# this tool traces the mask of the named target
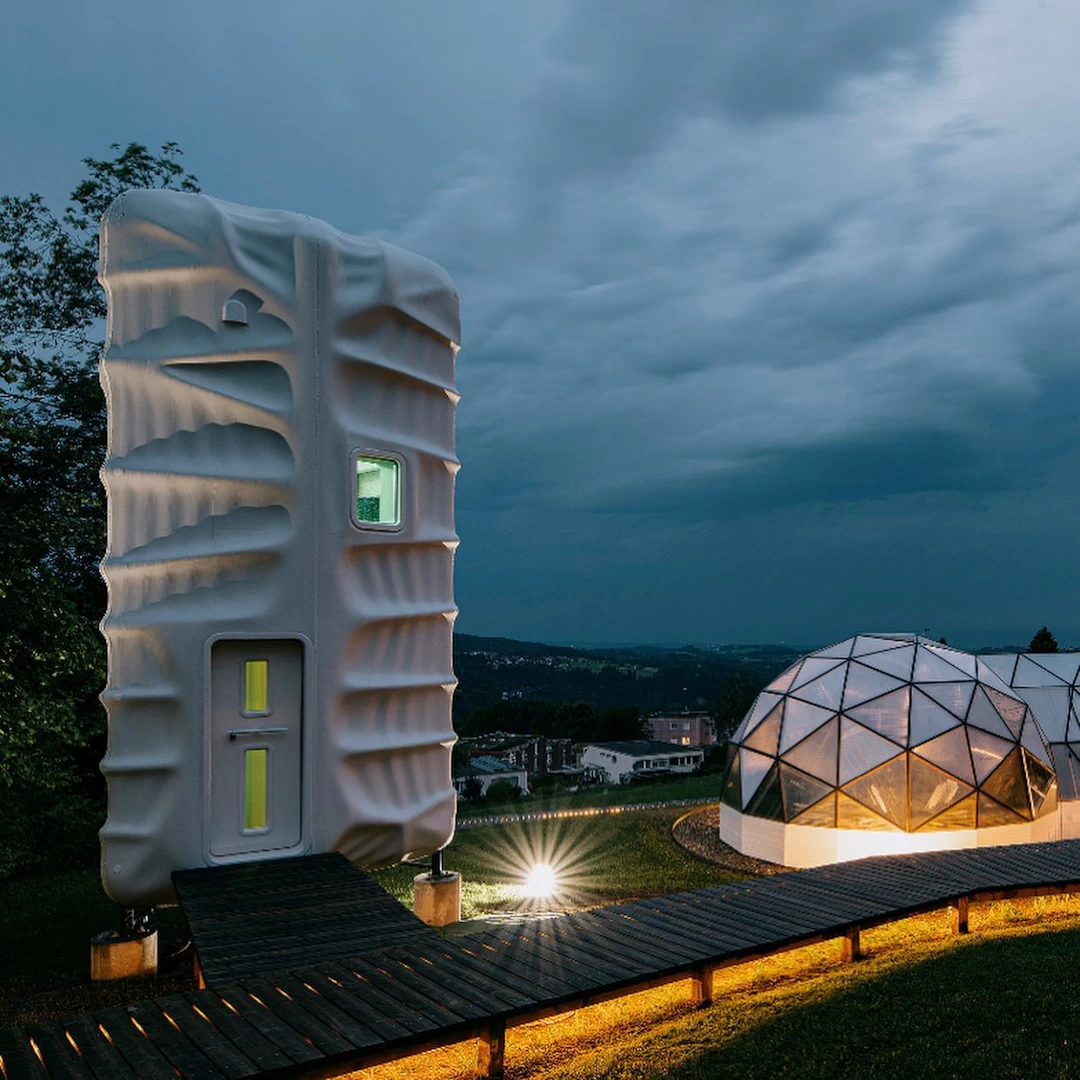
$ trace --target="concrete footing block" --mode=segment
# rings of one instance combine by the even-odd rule
[[[415,915],[426,924],[436,927],[442,927],[461,921],[461,879],[459,873],[444,873],[436,877],[429,873],[418,874],[414,879],[413,894],[413,906]]]
[[[158,931],[136,934],[126,934],[115,931],[106,931],[91,938],[90,954],[90,975],[92,981],[106,981],[158,973]]]

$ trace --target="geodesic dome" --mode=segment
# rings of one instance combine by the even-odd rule
[[[1028,704],[1049,747],[1059,786],[1059,798],[1066,800],[1080,799],[1080,652],[1050,654],[997,654],[980,657],[1010,688],[1013,693]]]
[[[732,738],[721,802],[748,816],[798,825],[867,830],[971,829],[1029,822],[1056,808],[1056,777],[1050,754],[1029,707],[983,661],[971,655],[912,635],[861,635],[814,653],[793,665],[762,692]]]

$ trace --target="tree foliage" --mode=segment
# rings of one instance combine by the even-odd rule
[[[100,814],[102,787],[97,767],[104,745],[104,716],[96,697],[104,683],[104,646],[98,630],[106,599],[98,567],[104,548],[105,520],[104,497],[98,475],[105,448],[104,402],[96,374],[107,306],[96,277],[98,220],[111,201],[124,190],[145,186],[197,191],[197,180],[179,165],[180,148],[167,142],[156,155],[137,143],[112,145],[113,157],[84,159],[86,174],[59,215],[38,194],[0,197],[0,794],[6,813],[0,816],[0,876],[20,866],[41,865],[40,835],[57,814],[93,819]],[[63,858],[63,851],[50,844],[51,853]]]
[[[720,687],[718,698],[714,711],[714,729],[719,742],[727,741],[753,704],[760,687],[743,672],[735,672],[725,678]]]
[[[1059,648],[1057,640],[1047,627],[1043,626],[1033,637],[1028,647],[1028,652],[1033,653],[1057,653]]]

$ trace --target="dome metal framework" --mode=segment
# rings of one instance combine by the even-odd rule
[[[1013,694],[1025,701],[1034,713],[1040,729],[1049,745],[1052,761],[1058,776],[1059,798],[1071,800],[1080,799],[1080,651],[1051,654],[1003,654],[987,655],[980,658],[1009,686]]]
[[[1057,804],[1057,780],[1050,752],[1030,708],[979,658],[911,634],[861,635],[809,655],[788,669],[761,693],[731,740],[722,790],[722,803],[747,815],[792,824],[844,829],[921,831],[981,828],[1026,823],[1053,811]]]

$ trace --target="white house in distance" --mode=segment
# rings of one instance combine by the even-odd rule
[[[471,759],[468,765],[456,771],[453,776],[453,784],[460,797],[467,797],[465,792],[466,786],[470,780],[475,779],[479,787],[478,797],[487,796],[489,787],[496,782],[504,781],[516,786],[521,795],[529,795],[526,769],[522,766],[517,766],[498,758],[487,756],[476,756]]]
[[[704,751],[700,749],[679,747],[672,743],[653,740],[630,741],[590,744],[585,747],[581,759],[582,765],[596,767],[602,770],[610,783],[626,783],[639,776],[666,773],[684,774],[694,772],[701,764],[704,758]]]

